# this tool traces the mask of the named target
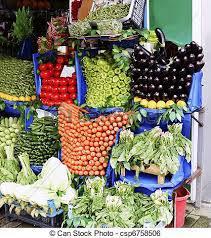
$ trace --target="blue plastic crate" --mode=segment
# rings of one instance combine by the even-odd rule
[[[109,162],[108,167],[106,172],[107,184],[108,187],[114,186],[115,182],[118,181],[123,181],[125,182],[136,186],[136,192],[141,192],[145,194],[149,195],[157,190],[161,188],[163,191],[167,191],[169,193],[169,197],[171,197],[174,190],[180,186],[186,178],[187,179],[191,174],[191,164],[186,161],[185,157],[183,157],[179,156],[180,164],[179,170],[178,170],[176,174],[172,175],[167,175],[164,184],[158,184],[157,180],[157,176],[152,175],[144,173],[140,173],[139,178],[140,179],[135,179],[135,172],[133,171],[127,171],[126,169],[126,176],[116,175]],[[121,130],[120,130],[117,135],[115,145],[118,144],[120,134]]]
[[[182,120],[183,125],[182,132],[185,137],[190,138],[191,134],[191,113],[198,110],[202,107],[202,81],[203,75],[202,71],[197,73],[193,74],[193,79],[191,88],[188,100],[187,102],[190,113],[185,113],[185,115],[183,119]],[[150,130],[156,126],[157,126],[157,122],[159,118],[166,110],[150,109],[146,109],[147,113],[147,117],[143,119],[144,120],[140,123],[140,127],[136,130],[136,133],[140,133],[147,130]],[[162,121],[159,126],[164,130],[167,130],[167,122]]]
[[[78,89],[77,93],[78,97],[78,105],[82,105],[86,103],[86,100],[87,86],[85,78],[83,74],[82,66],[81,65],[81,61],[78,55],[78,52],[75,52],[75,59],[76,73]],[[113,108],[102,108],[104,109],[96,108],[87,108],[88,112],[91,114],[99,115],[106,114],[110,114],[114,112],[124,111],[123,110],[122,108],[115,107],[111,107]],[[97,54],[97,50],[92,50],[88,52],[93,56],[94,56]],[[83,53],[83,56],[87,55],[86,54],[85,50]]]
[[[29,131],[29,128],[32,123],[33,123],[33,119],[34,119],[33,115],[32,115],[27,119],[29,111],[29,109],[28,107],[25,111],[25,130],[28,131]],[[58,114],[58,109],[54,107],[41,106],[40,109],[44,110],[54,115],[55,116],[59,115]],[[36,175],[38,175],[41,171],[43,166],[31,165],[31,168]],[[61,150],[59,150],[58,153],[58,159],[61,160]]]
[[[38,58],[42,55],[38,53],[34,53],[36,54],[33,54],[33,61],[34,69],[35,83],[36,91],[36,95],[39,96],[41,92],[41,89],[42,81],[39,74],[38,73],[39,65]],[[43,53],[44,58],[46,56],[50,56],[55,55],[55,52],[53,51],[49,51],[44,54]]]
[[[33,54],[34,73],[35,77],[36,94],[38,96],[40,95],[42,86],[42,80],[40,76],[37,72],[38,72],[39,65],[38,58],[42,55],[38,53],[35,54]],[[77,101],[79,101],[80,89],[80,88],[84,86],[82,86],[78,84],[78,79],[77,82]],[[57,54],[53,51],[49,51],[44,54],[44,56],[51,56]],[[42,106],[47,109],[50,107],[46,106]],[[81,82],[80,82],[80,83],[84,84]],[[79,105],[81,105],[80,103]]]
[[[23,105],[23,102],[16,102],[5,100],[4,99],[5,107],[4,112],[7,116],[16,117],[20,117],[20,113],[19,110],[15,109],[14,108],[15,103],[17,105]]]

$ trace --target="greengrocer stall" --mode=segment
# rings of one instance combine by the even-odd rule
[[[0,37],[0,43],[3,50],[0,55],[0,136],[0,204],[7,219],[17,219],[41,227],[88,228],[103,228],[182,227],[184,222],[186,202],[190,194],[188,186],[202,171],[194,167],[192,134],[193,120],[200,124],[194,115],[202,109],[202,83],[204,62],[203,48],[194,41],[177,42],[167,27],[156,26],[156,21],[149,16],[150,8],[149,1],[141,0],[123,0],[119,1],[95,0],[72,0],[69,5],[69,9],[57,10],[44,22],[45,32],[41,34],[34,26],[34,13],[39,14],[41,9],[51,13],[54,1],[43,1],[42,7],[38,0],[34,5],[29,1],[18,1],[16,16],[10,25],[12,34],[6,32],[5,24],[9,25],[8,20],[4,20]],[[13,53],[4,50],[6,37],[18,45],[18,51]]]

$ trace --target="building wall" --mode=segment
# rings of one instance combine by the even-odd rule
[[[203,89],[203,101],[205,108],[204,119],[203,144],[202,146],[203,150],[202,159],[203,163],[202,186],[202,201],[207,201],[211,202],[211,105],[211,50],[211,0],[202,0],[202,44],[204,48],[205,60],[206,64],[204,70],[204,77],[203,82],[204,86]]]

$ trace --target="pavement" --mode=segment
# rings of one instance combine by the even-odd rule
[[[186,215],[184,228],[211,228],[211,205],[206,204],[202,204],[202,207],[200,208],[196,208],[191,204],[187,204]]]

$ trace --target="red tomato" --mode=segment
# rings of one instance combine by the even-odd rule
[[[58,100],[53,100],[53,104],[57,106],[58,104],[59,106]]]
[[[61,73],[61,71],[54,71],[54,77],[58,77],[56,78],[60,77]]]
[[[47,91],[46,96],[47,99],[51,99],[53,94],[51,93],[53,92],[48,92]]]
[[[59,95],[58,94],[54,94],[53,93],[52,98],[54,101],[54,102],[59,100]]]
[[[42,89],[40,90],[44,91],[47,91],[48,87],[48,85],[42,85]]]
[[[54,71],[52,70],[48,70],[50,75],[51,78],[54,74]]]
[[[42,85],[45,86],[43,85],[48,85],[50,81],[48,78],[44,78],[43,80],[42,78]]]
[[[77,83],[76,79],[72,78],[70,78],[69,81],[69,85],[74,86],[78,85],[77,84]]]
[[[47,105],[49,106],[53,106],[54,104],[54,102],[50,100],[49,101]]]
[[[67,93],[68,90],[66,86],[60,86],[58,89],[59,92],[62,93]]]
[[[70,99],[69,99],[65,102],[69,104],[73,104],[73,101]]]
[[[65,101],[69,99],[69,95],[70,94],[64,93],[60,95],[60,98]]]
[[[60,64],[64,64],[65,62],[65,58],[61,56],[58,56],[56,60],[57,63]]]
[[[59,78],[55,78],[53,81],[54,86],[59,86],[60,82],[60,79]]]
[[[78,97],[77,96],[76,93],[74,93],[70,95],[70,98],[74,100]]]
[[[52,90],[53,94],[58,94],[59,93],[58,88],[59,87],[54,87],[56,86],[52,87]]]
[[[60,85],[63,86],[67,86],[68,84],[68,80],[66,78],[62,77],[60,79]]]
[[[45,91],[41,91],[40,96],[41,99],[46,98],[46,92]]]
[[[45,105],[46,103],[46,99],[45,98],[41,98],[41,102]]]
[[[46,66],[49,70],[53,70],[54,69],[54,65],[50,62],[49,61],[46,65]]]
[[[50,78],[53,74],[52,70],[46,70],[48,71],[43,71],[40,73],[40,77],[43,79],[48,78]]]
[[[77,90],[75,86],[69,86],[68,88],[68,92],[71,94],[76,93]]]
[[[46,87],[46,91],[48,92],[52,92],[52,86],[48,85]]]
[[[44,71],[48,70],[47,69],[47,64],[40,64],[38,68],[41,72]]]
[[[63,67],[63,65],[61,64],[56,64],[54,68],[55,71],[62,71]]]

